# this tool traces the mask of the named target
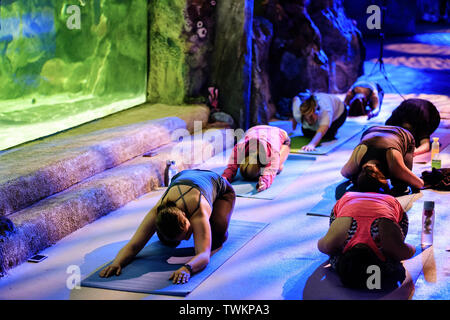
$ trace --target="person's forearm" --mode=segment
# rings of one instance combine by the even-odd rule
[[[202,270],[209,264],[210,258],[210,253],[209,253],[205,251],[205,252],[200,253],[195,256],[189,261],[186,263],[189,264],[191,266],[193,274]]]
[[[133,258],[138,254],[141,249],[141,248],[136,247],[129,244],[127,244],[120,250],[114,260],[114,262],[122,267],[123,267],[130,263]]]
[[[414,156],[415,156],[428,152],[430,149],[430,144],[428,140],[427,140],[423,142],[422,141],[419,147],[414,150]]]
[[[309,144],[314,146],[314,147],[318,145],[320,142],[325,133],[321,132],[322,131],[317,131],[313,138],[312,139]]]

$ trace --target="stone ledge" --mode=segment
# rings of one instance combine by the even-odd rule
[[[76,230],[117,209],[162,185],[166,160],[171,159],[177,162],[179,170],[195,167],[215,155],[233,146],[234,141],[230,139],[203,139],[199,135],[178,143],[174,143],[154,151],[156,155],[152,157],[137,157],[118,166],[95,175],[61,192],[44,199],[27,208],[14,213],[7,217],[15,224],[15,230],[7,236],[0,236],[0,274],[26,261],[29,257],[50,246]],[[215,130],[223,138],[225,130]],[[199,157],[201,151],[201,158],[194,160],[195,156]]]
[[[197,117],[201,110],[204,114],[204,109],[199,109],[190,116],[186,115],[184,120],[177,117],[171,117],[110,128],[68,138],[45,142],[25,147],[0,155],[0,216],[11,214],[53,194],[60,192],[81,181],[151,150],[170,143],[172,133],[178,129],[192,130],[192,123],[199,118],[202,123],[206,123],[208,116]]]

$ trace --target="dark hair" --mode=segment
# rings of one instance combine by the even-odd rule
[[[367,114],[364,103],[361,98],[357,97],[353,98],[349,106],[349,111],[348,115],[351,116],[359,116]]]
[[[363,166],[360,172],[357,177],[355,182],[357,190],[361,192],[389,192],[389,184],[386,177],[380,170],[376,165],[366,165],[368,166]]]
[[[337,268],[337,272],[342,283],[346,287],[356,289],[369,289],[367,285],[367,281],[371,274],[367,272],[369,266],[375,265],[380,268],[380,290],[391,290],[397,288],[404,280],[406,276],[405,270],[402,264],[397,261],[390,261],[384,262],[380,259],[378,257],[372,249],[365,244],[359,243],[354,246],[341,255],[338,261]]]
[[[166,242],[174,239],[183,232],[184,222],[185,213],[177,207],[175,203],[171,201],[167,201],[166,203],[162,204],[157,208],[156,223],[156,228],[159,236],[165,238]]]

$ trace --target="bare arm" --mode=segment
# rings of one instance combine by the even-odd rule
[[[405,260],[410,258],[414,255],[415,251],[415,247],[404,242],[404,236],[399,225],[387,219],[380,219],[379,224],[379,230],[381,246],[384,253],[393,259],[400,261]]]
[[[354,95],[353,91],[351,88],[346,94],[346,96],[344,100],[344,105],[347,106],[348,106],[351,100],[353,99]]]
[[[341,217],[334,220],[325,236],[318,240],[318,249],[323,253],[330,255],[337,254],[341,250],[344,243],[347,237],[347,232],[351,225],[352,219],[349,217]]]
[[[156,206],[151,209],[142,222],[133,236],[130,240],[118,253],[111,265],[104,268],[100,273],[100,277],[108,277],[112,275],[120,275],[121,269],[131,262],[134,257],[138,254],[153,235],[156,230]]]
[[[359,168],[361,160],[364,155],[367,151],[367,146],[362,144],[356,147],[353,151],[349,159],[346,164],[345,164],[341,170],[341,174],[345,177],[349,179],[352,179],[354,175],[355,175],[359,172]]]
[[[372,110],[368,113],[368,119],[370,119],[377,116],[381,110],[378,97],[378,91],[376,90],[374,91],[373,91],[371,96],[370,99],[370,105]]]
[[[424,185],[423,180],[418,177],[406,166],[404,162],[403,157],[399,151],[394,149],[389,149],[386,154],[389,171],[392,176],[397,179],[404,181],[410,185],[417,188],[421,189]]]
[[[195,256],[190,259],[187,263],[191,268],[193,274],[202,270],[209,264],[211,253],[212,234],[209,219],[211,213],[211,209],[205,199],[202,196],[202,201],[200,207],[193,215],[190,220],[193,233],[195,250]],[[175,283],[181,284],[190,280],[191,272],[186,266],[182,266],[172,274],[170,278]]]
[[[302,150],[308,151],[312,151],[316,149],[314,148],[319,144],[321,140],[328,130],[329,128],[329,126],[323,125],[321,127],[320,125],[314,136],[308,145],[302,147]]]
[[[414,150],[414,156],[415,156],[428,152],[430,149],[430,142],[428,138],[426,139],[422,139],[420,142],[420,143],[419,147]]]

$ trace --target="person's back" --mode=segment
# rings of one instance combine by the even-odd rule
[[[374,193],[347,192],[334,206],[330,220],[330,228],[325,236],[319,240],[318,245],[320,251],[329,255],[331,265],[338,273],[344,285],[357,288],[364,288],[368,276],[366,272],[368,267],[372,265],[380,267],[384,280],[383,287],[396,286],[394,279],[402,281],[405,276],[402,273],[400,261],[410,258],[414,253],[414,248],[403,242],[408,229],[408,219],[400,203],[393,197],[389,195]],[[396,279],[399,275],[404,277],[401,279]]]
[[[365,145],[369,148],[381,149],[386,150],[390,149],[394,149],[400,152],[404,157],[408,152],[412,152],[414,148],[414,139],[412,135],[406,130],[400,127],[390,126],[372,126],[363,132],[360,143]]]
[[[386,120],[386,125],[402,127],[410,131],[414,138],[416,147],[424,143],[424,140],[430,140],[430,136],[438,127],[440,123],[440,114],[434,104],[427,100],[421,99],[407,99],[400,104],[392,113],[390,117]]]

